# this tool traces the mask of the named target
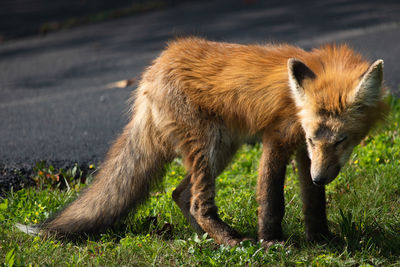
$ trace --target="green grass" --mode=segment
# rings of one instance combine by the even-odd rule
[[[338,237],[339,241],[323,245],[305,242],[304,230],[296,169],[289,164],[285,188],[286,210],[283,226],[287,240],[285,245],[275,245],[265,252],[259,244],[244,243],[236,247],[219,246],[206,236],[197,236],[190,228],[171,198],[172,191],[185,174],[178,159],[167,168],[165,181],[153,193],[148,202],[116,227],[104,234],[75,241],[48,239],[28,236],[18,231],[13,225],[18,222],[28,224],[41,221],[73,198],[85,185],[78,182],[85,180],[78,167],[68,170],[58,170],[38,164],[35,176],[37,187],[23,189],[17,192],[10,192],[7,197],[0,201],[0,257],[6,265],[99,265],[103,266],[130,265],[144,266],[151,265],[202,265],[206,266],[237,265],[306,265],[319,266],[332,265],[336,266],[351,265],[385,265],[400,266],[400,100],[391,99],[392,111],[387,124],[364,140],[363,144],[355,149],[350,161],[336,180],[327,186],[328,214],[331,229]],[[228,169],[217,178],[217,203],[222,218],[240,232],[255,237],[257,224],[255,190],[261,145],[243,146]]]

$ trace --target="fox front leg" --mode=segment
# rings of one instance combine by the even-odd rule
[[[257,189],[257,198],[259,206],[258,211],[258,239],[264,241],[264,246],[268,247],[275,242],[283,240],[282,228],[281,224],[284,214],[284,194],[283,190],[286,170],[286,166],[290,156],[290,150],[282,145],[273,141],[264,139],[263,140],[263,150],[260,162],[259,175]]]
[[[327,222],[326,211],[325,188],[324,186],[317,186],[313,184],[310,172],[310,167],[311,163],[306,148],[302,147],[297,153],[296,158],[300,182],[303,205],[303,209],[306,235],[308,241],[323,241],[331,238],[332,236],[328,228]]]

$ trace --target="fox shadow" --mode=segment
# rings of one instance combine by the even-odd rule
[[[378,252],[380,256],[390,259],[396,256],[400,255],[400,223],[390,224],[383,226],[377,224],[365,226],[360,228],[353,222],[351,228],[346,228],[341,225],[337,226],[333,235],[330,239],[325,239],[320,242],[312,242],[306,241],[304,234],[296,233],[287,238],[285,246],[289,247],[291,246],[300,249],[307,247],[318,247],[338,255],[342,254],[345,251],[350,254],[355,254],[358,252],[369,253]]]

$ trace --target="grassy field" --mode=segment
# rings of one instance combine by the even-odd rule
[[[391,98],[392,112],[386,124],[366,138],[360,146],[355,149],[349,162],[336,180],[327,186],[328,214],[331,229],[338,238],[337,242],[320,245],[305,242],[298,183],[295,166],[289,165],[285,188],[286,210],[283,226],[287,242],[283,245],[277,244],[265,252],[259,244],[244,243],[236,247],[219,246],[206,236],[197,236],[190,228],[171,198],[172,191],[185,174],[179,159],[167,168],[165,181],[153,191],[149,201],[115,228],[102,235],[87,237],[77,241],[46,239],[25,235],[14,228],[15,223],[33,224],[41,221],[75,197],[77,193],[85,187],[92,175],[85,177],[77,167],[67,170],[58,170],[38,163],[35,174],[36,188],[25,188],[17,192],[9,192],[6,198],[0,200],[0,258],[5,266],[50,265],[99,265],[103,266],[130,265],[144,266],[155,265],[193,265],[212,266],[274,265],[351,266],[355,265],[368,266],[373,265],[400,266],[400,101]],[[236,229],[250,236],[256,237],[256,207],[255,190],[261,145],[243,147],[227,170],[217,178],[217,203],[221,217]]]

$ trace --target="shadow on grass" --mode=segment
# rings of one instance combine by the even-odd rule
[[[145,235],[149,234],[153,237],[157,239],[166,241],[176,239],[175,234],[177,234],[174,225],[167,223],[159,223],[157,217],[153,216],[149,216],[140,222],[135,224],[134,226],[128,222],[128,218],[117,223],[103,233],[80,234],[76,234],[66,235],[57,239],[62,239],[73,243],[82,245],[86,244],[88,240],[98,242],[102,240],[104,235],[107,235],[107,240],[112,239],[115,243],[119,243],[121,239],[125,238],[128,234],[139,235]],[[49,236],[49,238],[57,238],[55,237]]]
[[[287,239],[286,246],[289,247],[291,246],[299,250],[306,249],[314,249],[314,247],[318,247],[323,250],[339,255],[347,254],[352,256],[359,255],[369,255],[372,257],[380,256],[389,260],[395,260],[400,254],[400,224],[398,221],[394,220],[383,225],[379,224],[375,221],[371,223],[365,223],[361,221],[355,221],[350,212],[345,214],[340,210],[341,219],[336,227],[336,234],[333,239],[318,243],[307,242],[304,235],[297,233],[292,235]]]
[[[386,223],[382,225],[375,221],[371,223],[366,223],[362,221],[355,221],[352,216],[351,211],[345,214],[340,210],[341,221],[339,223],[341,235],[341,245],[351,253],[355,253],[358,251],[369,252],[378,251],[380,255],[385,257],[390,258],[396,255],[400,255],[400,223],[395,221]]]

